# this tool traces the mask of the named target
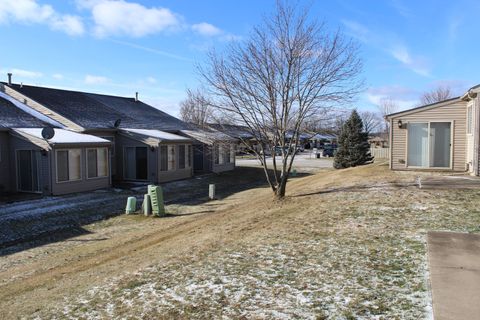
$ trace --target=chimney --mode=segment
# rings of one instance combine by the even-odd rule
[[[136,92],[135,95],[135,102],[136,102],[140,101],[138,99],[138,92]]]
[[[7,76],[8,74],[8,84],[11,85],[12,83],[12,73],[8,73]]]

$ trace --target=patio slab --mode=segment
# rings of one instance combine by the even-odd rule
[[[480,234],[471,234],[448,232],[429,232],[427,237],[430,277],[432,292],[434,320],[446,320],[454,319],[458,320],[467,319],[479,319],[480,315]]]

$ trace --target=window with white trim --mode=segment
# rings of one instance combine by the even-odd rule
[[[166,145],[163,145],[159,147],[160,153],[160,171],[167,171],[168,169],[168,149]]]
[[[178,148],[178,156],[179,154],[178,161],[179,162],[178,165],[179,169],[185,169],[186,163],[186,150],[185,145],[179,145]]]
[[[225,156],[224,147],[221,145],[219,145],[218,148],[219,160],[219,164],[221,165],[225,163]]]
[[[214,164],[219,164],[220,162],[220,154],[219,156],[220,150],[220,146],[213,146],[214,154]]]
[[[186,150],[187,154],[186,153],[187,163],[187,168],[191,168],[192,164],[192,145],[188,145]]]
[[[235,148],[236,149],[234,144],[231,144],[230,147],[230,163],[234,163],[235,161],[235,154],[236,152]]]
[[[108,149],[104,147],[105,148],[99,148],[87,149],[87,178],[91,178],[106,177],[108,176]]]
[[[75,181],[81,179],[81,149],[67,149],[63,150],[56,150],[56,165],[57,181],[60,182]]]
[[[176,166],[175,151],[175,145],[169,145],[168,148],[168,169],[169,171],[174,170],[176,170]]]

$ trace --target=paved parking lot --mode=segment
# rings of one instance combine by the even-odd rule
[[[299,171],[305,172],[316,171],[319,169],[332,168],[333,166],[333,158],[316,158],[315,155],[308,152],[304,152],[296,155],[294,161],[293,168]],[[236,166],[260,166],[260,162],[256,159],[236,158]],[[272,165],[272,157],[268,157],[268,162],[269,166]],[[281,156],[276,156],[277,164],[281,161]]]

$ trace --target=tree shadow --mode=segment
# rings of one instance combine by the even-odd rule
[[[112,200],[105,203],[80,210],[71,209],[67,211],[58,211],[16,219],[3,219],[0,224],[0,256],[4,256],[41,246],[57,242],[66,241],[90,242],[107,240],[107,238],[89,239],[72,239],[76,237],[95,233],[83,228],[87,225],[124,214],[127,196],[135,196],[140,200],[136,207],[141,206],[144,190],[134,192],[130,190],[119,193],[126,196],[119,198],[118,193],[112,192]],[[179,181],[162,184],[166,205],[179,205],[180,210],[183,205],[189,206],[202,205],[199,211],[189,212],[184,214],[171,212],[162,218],[172,219],[181,217],[214,212],[219,204],[208,198],[209,184],[216,184],[216,199],[222,200],[236,193],[255,188],[268,186],[264,174],[263,168],[255,167],[238,167],[234,170],[217,174],[211,173]],[[74,200],[76,195],[71,195],[58,198],[63,199],[70,197]],[[299,173],[297,177],[310,175]],[[28,204],[27,200],[18,204]],[[268,174],[274,175],[271,169]]]

